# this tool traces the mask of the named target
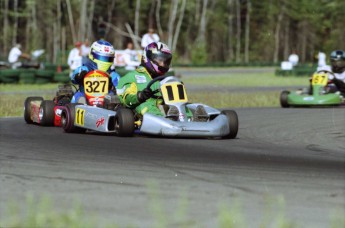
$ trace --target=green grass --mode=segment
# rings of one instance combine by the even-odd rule
[[[46,84],[0,84],[0,92],[25,92],[32,91],[51,90],[55,91],[57,89],[58,85],[57,83],[50,83]]]
[[[280,105],[279,100],[280,91],[272,91],[268,92],[264,92],[242,93],[235,93],[209,92],[205,93],[199,92],[194,92],[189,94],[188,97],[189,101],[193,103],[199,103],[197,102],[203,103],[215,108],[230,108],[253,107],[277,107]]]
[[[254,87],[259,86],[259,87],[282,86],[299,86],[303,85],[308,86],[308,77],[278,77],[273,74],[275,73],[247,73],[245,74],[240,74],[218,75],[214,75],[209,77],[207,76],[190,76],[182,77],[182,81],[186,84],[205,86],[210,85],[220,86],[239,87]]]
[[[74,228],[103,227],[112,228],[121,227],[112,221],[101,221],[99,215],[91,212],[85,212],[81,204],[76,201],[70,207],[59,210],[53,203],[52,198],[46,195],[38,198],[31,195],[27,196],[26,202],[11,201],[7,204],[7,208],[6,212],[0,215],[0,227],[28,227],[43,228],[47,227],[56,228],[65,227]],[[147,206],[152,215],[149,219],[153,221],[153,227],[205,227],[197,219],[189,216],[188,201],[188,194],[184,194],[178,201],[178,206],[172,213],[166,211],[167,205],[165,205],[157,184],[147,186],[149,189],[149,203]],[[283,195],[265,197],[265,202],[262,207],[262,215],[258,222],[261,224],[258,226],[264,228],[268,227],[285,228],[304,227],[288,218],[285,207],[286,203]],[[217,227],[222,228],[243,228],[247,227],[250,220],[246,216],[240,201],[234,198],[232,203],[226,202],[212,202],[219,205],[217,211],[210,211],[209,214],[214,215],[217,220]],[[345,226],[344,209],[333,211],[330,215],[324,215],[325,219],[329,218],[329,228],[342,228]],[[137,227],[132,224],[128,224],[124,227]],[[145,210],[145,204],[142,209]]]

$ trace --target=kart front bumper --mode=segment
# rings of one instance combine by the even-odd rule
[[[183,137],[221,137],[229,134],[230,132],[228,118],[224,115],[220,114],[214,119],[208,122],[184,122],[174,121],[167,119],[163,117],[157,116],[148,113],[144,114],[142,124],[140,130],[141,133],[156,135],[166,136]]]
[[[322,106],[335,105],[339,105],[342,103],[342,99],[340,95],[334,93],[318,95],[314,95],[302,94],[302,95],[295,93],[291,93],[288,95],[288,99],[287,101],[289,105],[294,106]]]

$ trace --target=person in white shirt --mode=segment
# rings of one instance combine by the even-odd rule
[[[85,64],[87,60],[90,50],[90,46],[89,41],[87,38],[81,46],[81,47],[82,63]]]
[[[295,51],[293,51],[288,58],[288,60],[293,66],[294,67],[298,64],[299,60],[299,56],[297,55]]]
[[[135,70],[137,66],[141,65],[140,64],[140,61],[138,59],[138,52],[135,50],[132,42],[128,42],[127,44],[127,48],[124,51],[124,61],[126,65],[125,68],[127,70]]]
[[[21,50],[21,46],[20,44],[16,44],[9,52],[8,61],[11,65],[13,69],[15,69],[24,65],[22,64],[24,63],[20,62],[20,58],[24,58],[30,60],[32,60],[31,59],[30,55],[22,52]]]
[[[158,42],[160,40],[160,36],[159,38],[158,34],[154,33],[154,29],[153,28],[149,28],[148,33],[144,34],[144,36],[142,38],[141,42],[141,46],[143,49],[149,44],[153,42]]]
[[[77,68],[82,65],[82,61],[81,44],[82,46],[81,42],[76,42],[75,45],[75,47],[70,51],[67,62],[70,67],[71,74],[76,68]]]
[[[326,54],[324,52],[320,51],[319,52],[317,56],[318,60],[318,68],[320,68],[326,65]]]

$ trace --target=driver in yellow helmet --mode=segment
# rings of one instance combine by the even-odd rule
[[[74,71],[71,76],[71,80],[73,84],[79,85],[79,91],[75,93],[70,103],[86,103],[86,100],[84,90],[83,80],[85,75],[89,72],[95,70],[100,70],[106,72],[110,75],[111,79],[111,86],[117,87],[118,82],[120,77],[118,73],[113,69],[111,69],[115,56],[115,51],[113,46],[108,42],[104,40],[98,40],[93,43],[90,48],[90,52],[89,53],[88,58],[84,64],[76,69]]]

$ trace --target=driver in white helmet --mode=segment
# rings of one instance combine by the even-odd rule
[[[85,75],[89,72],[93,70],[99,70],[108,73],[111,77],[111,87],[115,88],[117,85],[120,77],[118,73],[113,69],[111,69],[115,56],[115,51],[113,46],[108,42],[104,40],[99,40],[94,42],[91,46],[89,54],[87,59],[83,65],[74,70],[71,76],[71,80],[73,84],[78,84],[80,91],[74,94],[73,99],[72,97],[71,103],[86,103],[86,101],[83,84],[83,80]]]

